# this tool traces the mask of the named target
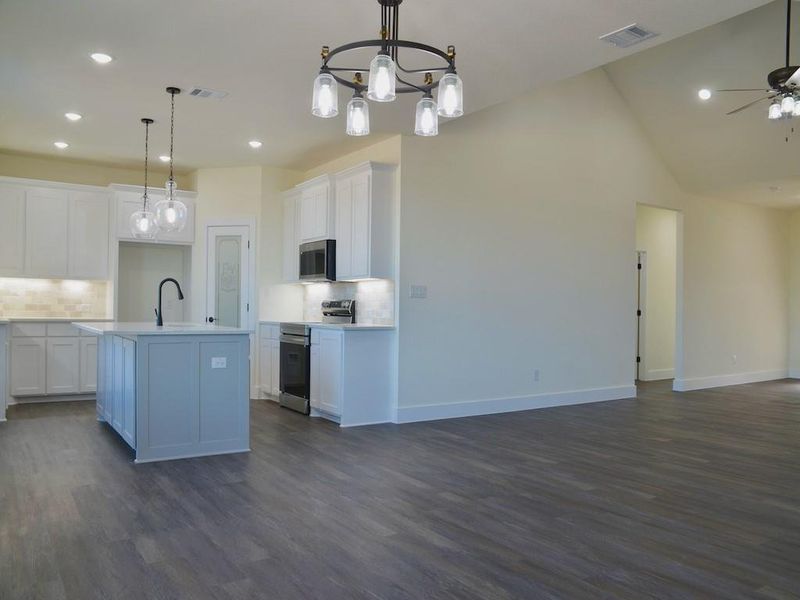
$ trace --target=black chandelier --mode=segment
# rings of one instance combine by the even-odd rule
[[[354,91],[347,105],[347,135],[360,136],[369,134],[369,109],[365,98],[378,102],[392,102],[397,94],[414,93],[423,94],[416,107],[415,134],[423,136],[438,135],[438,116],[453,118],[463,115],[463,89],[461,80],[456,71],[454,46],[448,46],[446,51],[421,43],[399,39],[399,6],[403,0],[377,0],[381,7],[381,21],[380,38],[350,43],[331,49],[326,45],[321,48],[322,65],[313,85],[312,114],[326,119],[338,116],[338,83]],[[330,63],[336,56],[350,51],[377,47],[378,52],[368,68],[336,67]],[[399,50],[402,48],[431,55],[440,61],[438,65],[427,68],[404,69],[399,60]],[[363,81],[363,73],[368,73],[367,85]],[[414,83],[408,79],[419,79],[422,75],[422,82]],[[433,90],[438,90],[437,101],[433,97]],[[346,73],[352,74],[349,78],[342,76]]]

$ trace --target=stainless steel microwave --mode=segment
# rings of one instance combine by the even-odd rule
[[[299,278],[303,281],[336,281],[336,240],[330,239],[313,242],[306,243],[299,245]]]

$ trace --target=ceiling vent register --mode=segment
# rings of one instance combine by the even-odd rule
[[[627,48],[658,36],[658,34],[648,30],[636,24],[632,24],[628,26],[601,36],[599,39],[609,43],[619,48]]]

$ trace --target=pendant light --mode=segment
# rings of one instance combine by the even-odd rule
[[[438,133],[438,116],[437,105],[431,95],[425,95],[417,104],[416,110],[415,129],[415,134],[419,136],[436,136]]]
[[[177,186],[175,182],[173,172],[174,154],[173,150],[174,134],[174,96],[182,91],[176,87],[167,87],[166,91],[171,95],[170,145],[170,175],[165,187],[165,198],[156,203],[156,219],[159,229],[166,232],[179,232],[184,229],[187,219],[187,209],[185,204],[177,198]]]
[[[451,118],[460,117],[463,113],[463,85],[459,76],[454,71],[443,75],[439,83],[438,92],[438,115]]]
[[[379,102],[390,102],[395,100],[396,96],[396,65],[388,53],[382,52],[373,58],[370,64],[367,95],[369,99]]]
[[[149,140],[149,125],[153,123],[153,120],[149,118],[142,118],[141,121],[145,126],[145,161],[144,192],[142,196],[142,209],[137,211],[132,214],[129,220],[129,224],[132,235],[137,239],[151,240],[155,238],[158,232],[158,226],[155,215],[149,208],[148,183],[148,162]]]
[[[360,92],[355,92],[354,95],[347,105],[347,121],[346,134],[352,136],[364,136],[369,134],[370,129],[368,104],[365,100]]]
[[[313,88],[312,105],[312,115],[324,118],[332,118],[338,115],[338,94],[337,83],[333,76],[329,73],[321,72],[315,79]]]

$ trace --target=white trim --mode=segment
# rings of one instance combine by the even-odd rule
[[[113,191],[126,191],[139,193],[143,193],[145,187],[132,184],[121,184],[111,183],[108,187],[102,189],[109,189]],[[187,190],[176,190],[176,194],[178,198],[196,199],[199,192]],[[150,191],[161,191],[163,188],[158,187],[149,186]]]
[[[640,378],[643,381],[656,381],[670,379],[674,379],[674,369],[670,368],[664,369],[650,369],[645,371],[645,376]]]
[[[405,423],[483,415],[588,403],[631,398],[637,397],[635,384],[609,387],[584,389],[524,396],[478,400],[472,401],[403,407],[398,407],[396,422]]]
[[[23,396],[15,397],[12,396],[8,404],[10,406],[16,406],[28,404],[51,403],[86,401],[96,400],[96,394],[90,393],[88,394],[54,395]]]
[[[785,369],[772,370],[748,372],[714,376],[684,379],[675,379],[673,385],[673,391],[687,391],[719,387],[737,385],[775,380],[787,378],[789,374],[786,368]]]
[[[791,368],[788,373],[788,377],[791,378],[796,379],[800,379],[800,369],[795,368]]]
[[[0,176],[0,182],[16,185],[51,188],[55,189],[78,190],[86,191],[105,192],[109,192],[109,186],[100,186],[84,184],[61,182],[56,181],[14,177],[6,176]]]

